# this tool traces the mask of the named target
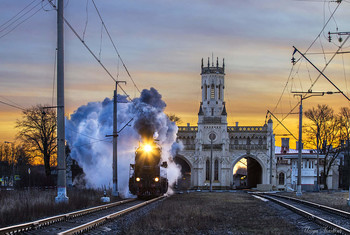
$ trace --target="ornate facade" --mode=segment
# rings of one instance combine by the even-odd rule
[[[177,159],[187,164],[190,171],[187,175],[189,182],[191,188],[206,188],[210,183],[211,178],[213,189],[226,189],[234,187],[233,170],[235,164],[243,158],[247,158],[248,182],[252,188],[259,184],[271,184],[276,185],[276,177],[273,172],[276,172],[276,163],[274,145],[273,124],[271,119],[262,126],[239,126],[237,121],[235,126],[229,126],[227,122],[227,114],[224,97],[225,91],[225,66],[224,59],[220,68],[218,58],[215,66],[213,60],[211,65],[208,57],[208,65],[204,66],[202,58],[201,73],[201,80],[202,100],[200,104],[198,115],[198,126],[180,126],[178,132],[178,140],[184,144],[184,149],[178,153]],[[255,162],[255,164],[250,164],[250,162]]]

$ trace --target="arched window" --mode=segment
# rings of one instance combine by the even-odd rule
[[[221,85],[219,85],[218,88],[218,99],[221,99]]]
[[[215,99],[215,87],[213,83],[211,86],[210,94],[210,98],[212,99]]]
[[[219,177],[218,173],[219,169],[218,168],[219,163],[218,165],[218,160],[216,159],[214,163],[214,180],[218,180],[219,179],[218,175]]]
[[[210,168],[209,165],[210,167],[209,161],[208,159],[206,162],[206,181],[209,181],[210,179]]]
[[[285,178],[285,174],[282,172],[280,172],[278,176],[279,180],[277,181],[279,181],[279,185],[284,185]]]
[[[207,86],[208,85],[204,84],[204,88],[205,100],[207,100]]]

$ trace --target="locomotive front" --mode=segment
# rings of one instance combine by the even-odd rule
[[[161,165],[161,149],[159,145],[153,140],[143,144],[136,150],[135,155],[135,164],[131,164],[130,172],[131,176],[129,180],[129,189],[131,193],[140,197],[158,196],[162,195],[167,192],[168,187],[168,183],[166,175],[166,169],[167,165],[164,161]]]

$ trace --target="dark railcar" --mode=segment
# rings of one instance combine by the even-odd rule
[[[161,163],[161,149],[155,141],[151,143],[142,145],[136,150],[135,155],[135,164],[130,164],[130,170],[129,189],[132,194],[136,195],[140,198],[149,197],[153,197],[162,195],[167,192],[168,186],[168,182],[166,172],[167,162]]]

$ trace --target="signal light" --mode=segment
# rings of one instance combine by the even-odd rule
[[[138,178],[137,176],[136,181],[139,182],[140,180],[139,176]]]

